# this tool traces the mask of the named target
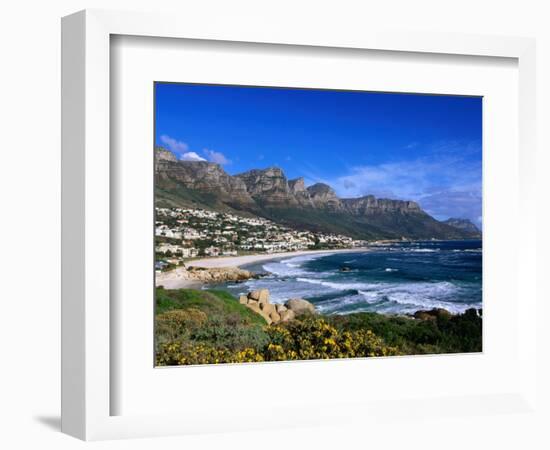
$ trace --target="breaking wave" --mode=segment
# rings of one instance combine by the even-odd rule
[[[465,247],[465,244],[453,243],[447,245],[430,243],[423,247],[414,242],[414,246],[389,249],[375,249],[368,252],[358,252],[352,256],[334,253],[310,254],[266,262],[258,266],[269,274],[265,277],[227,286],[236,296],[251,290],[267,288],[274,303],[282,303],[291,298],[304,298],[312,302],[320,312],[327,314],[345,314],[364,311],[403,314],[425,309],[444,308],[456,314],[470,308],[482,307],[481,264],[481,249],[479,243]],[[341,271],[342,266],[346,266],[349,270]]]

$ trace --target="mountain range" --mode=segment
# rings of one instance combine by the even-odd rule
[[[281,168],[254,169],[237,175],[230,175],[218,164],[205,161],[181,161],[169,150],[157,147],[155,151],[155,187],[156,205],[162,207],[197,207],[264,217],[294,228],[345,234],[358,239],[463,239],[480,237],[480,231],[467,219],[451,219],[441,222],[430,216],[415,201],[376,198],[372,195],[355,198],[339,198],[329,185],[320,182],[306,187],[303,178],[288,180]]]

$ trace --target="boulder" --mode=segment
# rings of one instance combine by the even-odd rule
[[[436,320],[436,316],[435,315],[431,315],[429,311],[416,311],[414,314],[414,318],[420,320]]]
[[[259,304],[256,302],[249,302],[246,306],[256,313],[261,315],[262,313],[262,312],[259,307]]]
[[[415,312],[413,316],[417,319],[422,320],[436,320],[439,318],[449,318],[453,315],[449,311],[442,308],[435,308],[431,310],[420,310]]]
[[[262,311],[264,313],[269,315],[270,314],[273,312],[277,312],[276,311],[275,305],[268,303],[259,303],[260,308]]]
[[[272,321],[273,323],[277,323],[281,320],[281,316],[274,310],[269,314],[269,317]]]
[[[254,312],[259,315],[266,321],[268,325],[272,323],[273,319],[269,316],[271,315],[265,311],[261,309],[260,308],[260,304],[255,301],[251,301],[253,302],[249,302],[246,306]]]
[[[269,290],[267,289],[261,289],[259,292],[259,303],[265,304],[263,303],[269,303]]]
[[[258,290],[254,291],[252,291],[248,293],[248,298],[254,300],[259,301],[260,297],[260,291]]]
[[[438,318],[448,318],[452,317],[452,313],[445,309],[441,308],[436,308],[435,310]],[[432,311],[434,311],[433,309]]]
[[[302,299],[292,299],[287,301],[285,305],[279,304],[273,304],[269,302],[269,291],[265,289],[250,291],[247,295],[241,295],[239,299],[240,303],[245,305],[250,309],[264,318],[268,324],[284,322],[294,319],[298,314],[315,313],[315,307],[309,302]]]
[[[284,303],[288,309],[293,311],[297,315],[304,314],[308,314],[308,313],[312,314],[316,313],[314,305],[306,300],[302,299],[291,299]]]
[[[286,310],[282,311],[279,313],[280,317],[280,322],[286,322],[295,318],[295,314],[292,310],[284,309]]]

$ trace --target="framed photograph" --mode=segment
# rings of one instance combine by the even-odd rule
[[[431,403],[441,416],[494,415],[505,409],[518,414],[535,414],[536,334],[534,275],[530,256],[536,247],[530,180],[534,170],[534,41],[521,38],[342,30],[315,35],[292,29],[281,31],[264,24],[212,29],[164,15],[86,11],[63,18],[63,248],[62,431],[85,440],[346,423],[370,420],[402,420],[393,406],[406,403],[410,415],[422,414]]]
[[[155,312],[156,364],[161,366],[326,359],[446,353],[482,353],[482,97],[268,87],[157,82],[155,86]]]

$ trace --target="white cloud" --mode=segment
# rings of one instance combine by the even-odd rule
[[[159,140],[170,150],[179,157],[180,160],[185,161],[206,161],[206,159],[202,157],[195,152],[189,151],[189,147],[187,143],[178,140],[171,137],[167,135],[162,135]]]
[[[207,160],[203,158],[196,153],[197,152],[189,152],[184,153],[180,156],[180,160],[187,161],[205,161]]]
[[[167,146],[169,150],[178,155],[181,155],[189,150],[188,146],[185,142],[179,141],[167,135],[162,135],[160,138],[161,142]]]
[[[203,151],[204,153],[207,157],[209,161],[222,165],[224,165],[231,164],[231,160],[225,157],[223,153],[212,150],[205,148]]]
[[[326,182],[333,187],[340,197],[358,197],[371,194],[380,197],[417,201],[427,212],[438,219],[445,219],[449,217],[457,217],[468,218],[479,225],[481,212],[481,163],[476,159],[470,159],[473,149],[469,146],[461,146],[454,143],[448,143],[444,146],[440,145],[433,149],[431,157],[372,165],[351,167],[349,173]]]

